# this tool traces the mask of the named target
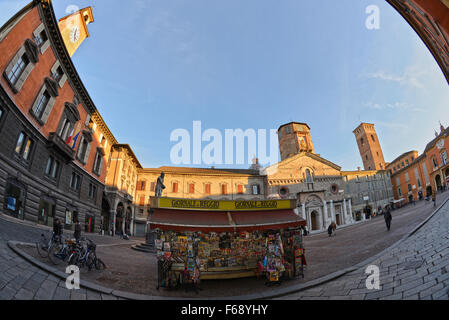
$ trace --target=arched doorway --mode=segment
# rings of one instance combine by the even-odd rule
[[[426,197],[431,197],[432,195],[432,188],[431,186],[427,186],[426,191]]]
[[[435,177],[436,190],[439,191],[440,191],[442,187],[442,182],[441,177],[438,173]]]
[[[117,206],[116,214],[115,233],[118,234],[122,234],[123,229],[124,207],[122,203],[119,203]]]
[[[318,230],[320,229],[319,216],[319,214],[316,210],[312,211],[310,215],[311,219],[311,231]]]
[[[111,235],[110,220],[110,205],[106,198],[103,196],[102,200],[101,223],[101,227],[100,225],[101,230],[104,234]]]

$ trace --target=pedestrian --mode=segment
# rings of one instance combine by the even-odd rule
[[[392,217],[390,210],[390,209],[388,206],[384,215],[384,217],[388,231],[390,230]]]
[[[59,218],[56,218],[53,225],[54,240],[59,243],[62,243],[63,227],[63,226]]]
[[[79,243],[79,242],[81,238],[81,226],[78,219],[77,221],[76,219],[75,223],[74,232],[74,237],[77,243]]]
[[[436,193],[434,190],[432,193],[432,200],[435,208],[436,204]]]
[[[329,226],[328,229],[328,233],[330,238],[332,235],[332,233],[336,231],[336,225],[333,221]]]

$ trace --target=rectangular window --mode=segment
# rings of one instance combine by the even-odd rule
[[[145,196],[140,196],[139,206],[140,204],[140,206],[144,206],[145,204]]]
[[[244,193],[243,190],[243,185],[238,185],[237,188],[237,193],[239,194],[243,194]]]
[[[211,184],[205,184],[205,194],[211,194]]]
[[[224,195],[228,194],[227,193],[227,185],[226,184],[222,184],[221,187],[223,196]]]
[[[54,80],[59,83],[59,82],[62,78],[64,74],[62,68],[60,67],[58,67],[54,72],[53,71],[51,76],[53,79]]]
[[[406,172],[405,175],[406,181],[409,182],[410,180],[408,172]]]
[[[96,175],[101,176],[102,166],[103,161],[103,157],[101,153],[97,152],[95,159],[93,170]]]
[[[96,185],[92,183],[89,183],[89,187],[88,194],[89,198],[94,199],[96,199],[97,189]]]
[[[260,193],[260,186],[258,185],[253,185],[252,188],[253,195],[259,195]]]
[[[155,190],[155,182],[151,182],[150,187],[150,191],[154,192]]]
[[[49,95],[48,91],[44,91],[44,92],[37,103],[36,106],[33,111],[36,117],[41,118],[46,107],[50,99],[50,95]]]
[[[44,30],[36,35],[34,39],[39,48],[40,47],[48,40],[48,39],[46,34]]]
[[[78,191],[80,187],[81,182],[81,178],[80,175],[74,172],[73,171],[71,176],[70,183],[70,188],[76,191]]]
[[[51,156],[50,156],[47,161],[45,172],[45,175],[53,179],[56,179],[59,171],[60,163],[60,162],[56,160]]]
[[[411,190],[412,192],[412,188],[411,184],[409,184],[407,185],[409,193]]]
[[[400,188],[398,188],[398,192],[399,196],[402,196],[402,193]]]
[[[178,193],[178,183],[176,182],[175,181],[172,185],[172,192],[174,193]]]
[[[23,132],[21,132],[17,141],[15,151],[17,155],[18,155],[25,160],[29,160],[30,155],[34,144],[32,140]]]
[[[25,69],[29,63],[29,60],[25,53],[19,59],[14,65],[12,69],[8,74],[7,77],[9,81],[12,85],[15,85]]]
[[[189,192],[190,194],[194,194],[195,190],[194,192],[194,184],[189,184]]]

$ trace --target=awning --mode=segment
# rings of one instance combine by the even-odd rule
[[[153,209],[154,212],[151,218],[151,229],[156,229],[178,231],[200,231],[205,233],[212,232],[235,232],[261,230],[272,230],[292,228],[306,225],[305,220],[295,214],[292,209],[284,210],[262,211],[240,212],[214,212],[185,210]]]

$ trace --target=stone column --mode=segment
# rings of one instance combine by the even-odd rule
[[[323,201],[323,206],[324,216],[324,220],[322,221],[321,222],[322,229],[325,230],[327,225],[328,218],[327,203],[324,199]],[[322,224],[325,223],[325,225]]]
[[[302,203],[301,208],[302,206],[302,215],[303,219],[307,220],[306,217],[305,203]]]
[[[108,233],[112,236],[116,235],[115,234],[116,217],[116,213],[115,210],[110,210],[109,228]],[[112,229],[112,233],[111,231]]]
[[[352,199],[348,199],[349,212],[350,218],[351,223],[354,223],[354,219],[352,211]]]
[[[134,228],[135,208],[133,207],[131,207],[131,213],[130,230],[130,234],[131,236],[134,235]]]
[[[350,221],[347,216],[348,212],[347,213],[346,200],[347,199],[343,199],[343,212],[342,214],[344,222],[343,220],[343,222],[346,226],[348,220],[348,222]]]
[[[334,205],[333,200],[330,200],[330,204],[331,216],[331,223],[332,221],[336,222],[335,209]]]

